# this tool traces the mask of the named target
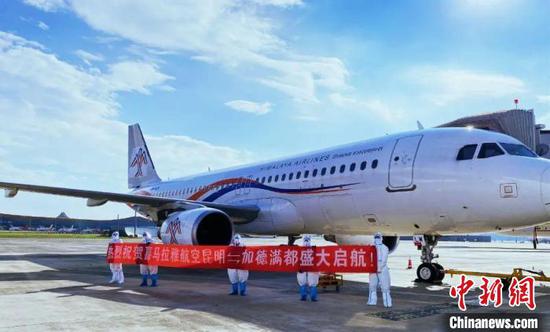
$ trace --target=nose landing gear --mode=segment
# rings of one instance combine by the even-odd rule
[[[438,240],[438,236],[432,235],[415,235],[413,238],[414,243],[421,252],[421,258],[422,264],[417,269],[417,275],[418,279],[415,281],[430,283],[438,283],[444,278],[445,274],[443,266],[431,260],[440,256],[434,254],[433,250],[437,244]]]

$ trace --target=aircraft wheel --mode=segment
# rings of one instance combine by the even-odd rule
[[[436,269],[438,273],[437,277],[436,277],[435,281],[442,281],[444,279],[445,273],[443,266],[437,263],[432,263],[432,264]]]
[[[438,270],[433,264],[427,263],[422,263],[417,269],[417,276],[419,281],[430,283],[434,282],[439,275],[440,274]]]

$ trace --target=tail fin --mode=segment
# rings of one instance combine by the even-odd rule
[[[157,174],[152,160],[140,128],[139,124],[129,125],[128,132],[128,188],[138,188],[142,186],[162,181]]]

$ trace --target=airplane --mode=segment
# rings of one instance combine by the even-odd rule
[[[48,227],[40,226],[36,228],[36,231],[43,232],[51,232],[55,231],[53,224],[52,224]]]
[[[550,220],[550,161],[539,157],[516,139],[503,134],[471,128],[433,128],[394,134],[272,161],[204,173],[163,182],[156,171],[139,125],[128,126],[128,184],[130,192],[126,194],[46,186],[0,182],[0,188],[4,188],[6,197],[13,197],[21,191],[87,198],[87,206],[100,206],[109,201],[124,203],[160,226],[160,238],[165,243],[201,245],[228,245],[235,231],[245,234],[287,236],[290,244],[301,234],[324,234],[325,238],[339,244],[372,244],[372,233],[383,232],[385,243],[392,252],[397,246],[401,235],[416,235],[421,237],[421,262],[416,272],[420,281],[437,282],[444,278],[444,268],[434,260],[437,256],[433,252],[441,235],[465,234],[508,230],[541,224]]]
[[[89,234],[100,233],[100,230],[96,228],[86,228],[82,230],[81,233],[85,234]]]
[[[58,232],[61,233],[76,233],[78,231],[75,227],[74,229],[74,225],[71,225],[71,227],[62,227],[58,229]]]
[[[22,231],[23,229],[22,227],[16,226],[10,226],[8,230],[11,231]]]

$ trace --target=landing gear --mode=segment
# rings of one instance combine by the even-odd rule
[[[417,281],[431,283],[439,283],[444,278],[445,274],[443,266],[439,264],[431,261],[435,258],[438,258],[438,255],[433,254],[433,250],[437,244],[438,240],[438,237],[433,235],[420,235],[413,238],[415,244],[417,245],[418,249],[422,251],[421,255],[421,259],[422,263],[417,269]]]
[[[294,245],[295,241],[300,238],[302,237],[298,235],[289,235],[288,238],[288,245],[290,246]]]
[[[534,227],[533,230],[533,240],[532,238],[533,248],[536,249],[537,249],[538,240],[537,235],[537,227]]]

